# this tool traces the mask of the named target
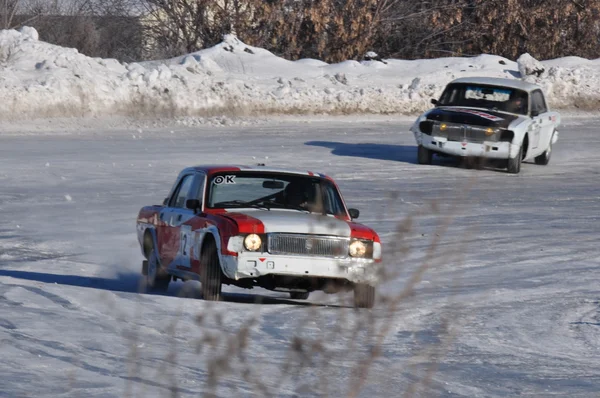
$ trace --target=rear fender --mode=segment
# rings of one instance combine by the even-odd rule
[[[138,234],[138,239],[140,244],[140,248],[143,256],[147,259],[144,246],[144,240],[147,233],[151,235],[152,243],[155,250],[158,246],[157,237],[156,231],[153,225],[149,225],[143,226],[143,224],[141,230]],[[157,255],[157,259],[160,265],[160,257],[161,256]]]

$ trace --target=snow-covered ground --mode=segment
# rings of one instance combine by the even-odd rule
[[[327,64],[319,60],[305,59],[294,62],[280,58],[264,49],[248,46],[229,34],[215,47],[168,60],[125,64],[111,59],[90,58],[74,50],[55,46],[37,40],[37,32],[30,28],[19,32],[12,30],[0,30],[0,119],[20,119],[38,117],[103,116],[113,115],[210,116],[223,114],[236,115],[304,114],[308,113],[327,114],[371,113],[378,114],[414,114],[429,108],[431,98],[439,96],[444,86],[455,77],[482,76],[521,78],[526,66],[536,62],[525,55],[521,64],[498,56],[484,55],[473,57],[417,60],[347,61],[336,64]],[[543,75],[524,77],[540,84],[545,90],[551,107],[592,111],[600,110],[600,61],[570,57],[542,62],[545,69]]]
[[[406,118],[370,117],[368,121],[357,118],[305,119],[302,123],[279,119],[258,125],[194,126],[163,125],[156,127],[110,126],[102,120],[74,121],[64,120],[33,124],[2,125],[0,150],[0,396],[27,397],[201,396],[216,384],[217,396],[352,396],[391,397],[414,391],[416,396],[473,397],[555,396],[592,397],[600,390],[600,323],[598,285],[600,266],[600,140],[595,119],[567,118],[549,166],[524,165],[521,174],[511,175],[499,170],[469,170],[447,161],[430,166],[416,165],[416,147]],[[135,236],[135,218],[141,205],[161,202],[179,169],[192,164],[220,162],[258,163],[315,170],[330,174],[339,182],[348,204],[361,210],[361,221],[376,228],[384,240],[386,267],[395,273],[380,290],[386,297],[397,296],[409,282],[433,243],[439,240],[430,266],[414,283],[416,289],[396,306],[382,301],[372,310],[347,309],[349,295],[331,296],[315,293],[308,300],[314,307],[287,299],[285,295],[261,290],[250,291],[228,288],[225,302],[208,303],[194,297],[197,284],[176,282],[166,295],[137,294],[141,259]],[[371,348],[379,348],[380,355],[369,365]],[[451,215],[448,231],[438,228]],[[411,214],[416,215],[411,225],[404,220]]]

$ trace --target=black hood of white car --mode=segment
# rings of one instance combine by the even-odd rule
[[[427,115],[428,120],[469,125],[489,127],[508,128],[511,123],[519,118],[519,115],[514,115],[486,110],[471,109],[455,107],[439,107],[431,110]]]

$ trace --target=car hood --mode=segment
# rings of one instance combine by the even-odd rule
[[[462,124],[489,127],[508,128],[512,125],[520,124],[527,117],[518,115],[492,111],[485,109],[474,109],[455,107],[438,107],[428,112],[426,116],[427,120]]]
[[[231,210],[224,214],[239,223],[245,224],[247,230],[251,223],[253,231],[261,230],[265,233],[288,233],[325,235],[350,237],[352,233],[352,223],[330,216],[303,212],[295,210],[286,210],[278,209],[274,210],[248,209],[237,209],[234,211]]]

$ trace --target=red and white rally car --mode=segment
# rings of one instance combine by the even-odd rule
[[[374,305],[377,276],[377,263],[381,262],[382,249],[379,237],[373,229],[353,221],[359,214],[358,210],[347,208],[336,183],[330,177],[316,173],[268,168],[264,166],[206,166],[186,167],[178,176],[168,196],[161,205],[147,206],[140,210],[137,220],[138,239],[144,256],[143,271],[149,289],[166,290],[171,280],[200,280],[204,300],[220,300],[222,283],[247,288],[257,286],[272,290],[290,292],[292,299],[306,299],[311,291],[320,290],[330,293],[346,290],[354,290],[355,306],[370,308]]]

